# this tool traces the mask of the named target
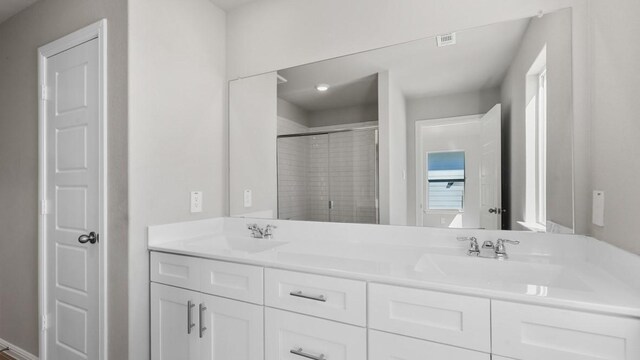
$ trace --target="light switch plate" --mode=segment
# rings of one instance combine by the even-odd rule
[[[190,197],[191,213],[199,213],[203,211],[203,192],[201,191],[192,191]]]
[[[247,208],[251,207],[252,205],[252,190],[248,189],[244,190],[244,207]]]
[[[604,218],[605,200],[605,196],[604,191],[595,190],[597,191],[593,191],[592,214],[592,224],[599,226],[604,226]]]

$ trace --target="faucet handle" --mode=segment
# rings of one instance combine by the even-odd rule
[[[476,241],[478,240],[474,237],[465,237],[461,236],[456,238],[458,239],[456,240],[461,241]]]
[[[496,245],[504,245],[504,243],[508,243],[511,244],[516,245],[520,244],[520,241],[516,240],[504,239],[498,239]]]
[[[273,237],[273,229],[276,229],[277,227],[278,226],[268,224],[270,225],[266,225],[266,226],[263,232],[263,238],[268,239],[272,239]]]
[[[469,249],[468,249],[467,253],[469,256],[476,255],[476,256],[480,254],[480,249],[476,237],[457,237],[458,242],[459,241],[469,241],[470,243]]]
[[[251,231],[252,232],[251,236],[255,238],[262,238],[264,234],[263,230],[256,224],[255,223],[253,224],[247,224],[247,229]]]
[[[520,241],[515,240],[503,239],[498,239],[496,242],[495,248],[495,252],[496,256],[500,259],[505,259],[508,257],[506,251],[505,243],[516,245],[520,244]]]

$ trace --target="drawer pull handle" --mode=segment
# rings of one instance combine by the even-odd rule
[[[324,302],[328,301],[324,295],[320,295],[316,296],[304,294],[302,291],[293,291],[289,293],[291,296],[303,298],[312,300],[317,301]]]
[[[192,328],[195,327],[195,323],[193,323],[192,316],[192,310],[195,306],[195,305],[190,299],[187,304],[187,329],[187,333],[190,334],[191,334]]]
[[[302,348],[296,348],[298,349],[294,349],[290,350],[290,353],[306,358],[314,360],[327,360],[327,359],[324,354],[317,355],[314,355],[304,352]]]
[[[199,320],[200,324],[199,335],[200,338],[203,338],[203,335],[207,328],[205,325],[205,320],[204,313],[207,309],[207,308],[202,302],[199,306]]]

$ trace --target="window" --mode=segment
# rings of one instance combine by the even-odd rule
[[[546,47],[535,61],[527,76],[527,95],[528,103],[526,110],[525,130],[526,150],[526,211],[524,220],[528,227],[546,231],[546,179],[547,157],[547,84]]]
[[[547,75],[546,68],[538,75],[538,107],[536,133],[536,152],[537,154],[536,165],[536,223],[546,226],[546,164],[547,118]]]
[[[464,207],[465,175],[465,152],[437,152],[428,154],[427,175],[428,187],[427,196],[428,210],[453,210],[462,211]]]

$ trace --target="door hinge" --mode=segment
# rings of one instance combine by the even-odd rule
[[[41,100],[47,101],[49,98],[49,94],[48,87],[45,85],[41,85]]]
[[[41,331],[44,332],[46,331],[48,327],[48,322],[47,317],[46,315],[41,317]]]
[[[47,215],[48,213],[48,205],[46,200],[42,200],[40,206],[41,204],[40,213],[41,211],[41,215]]]

